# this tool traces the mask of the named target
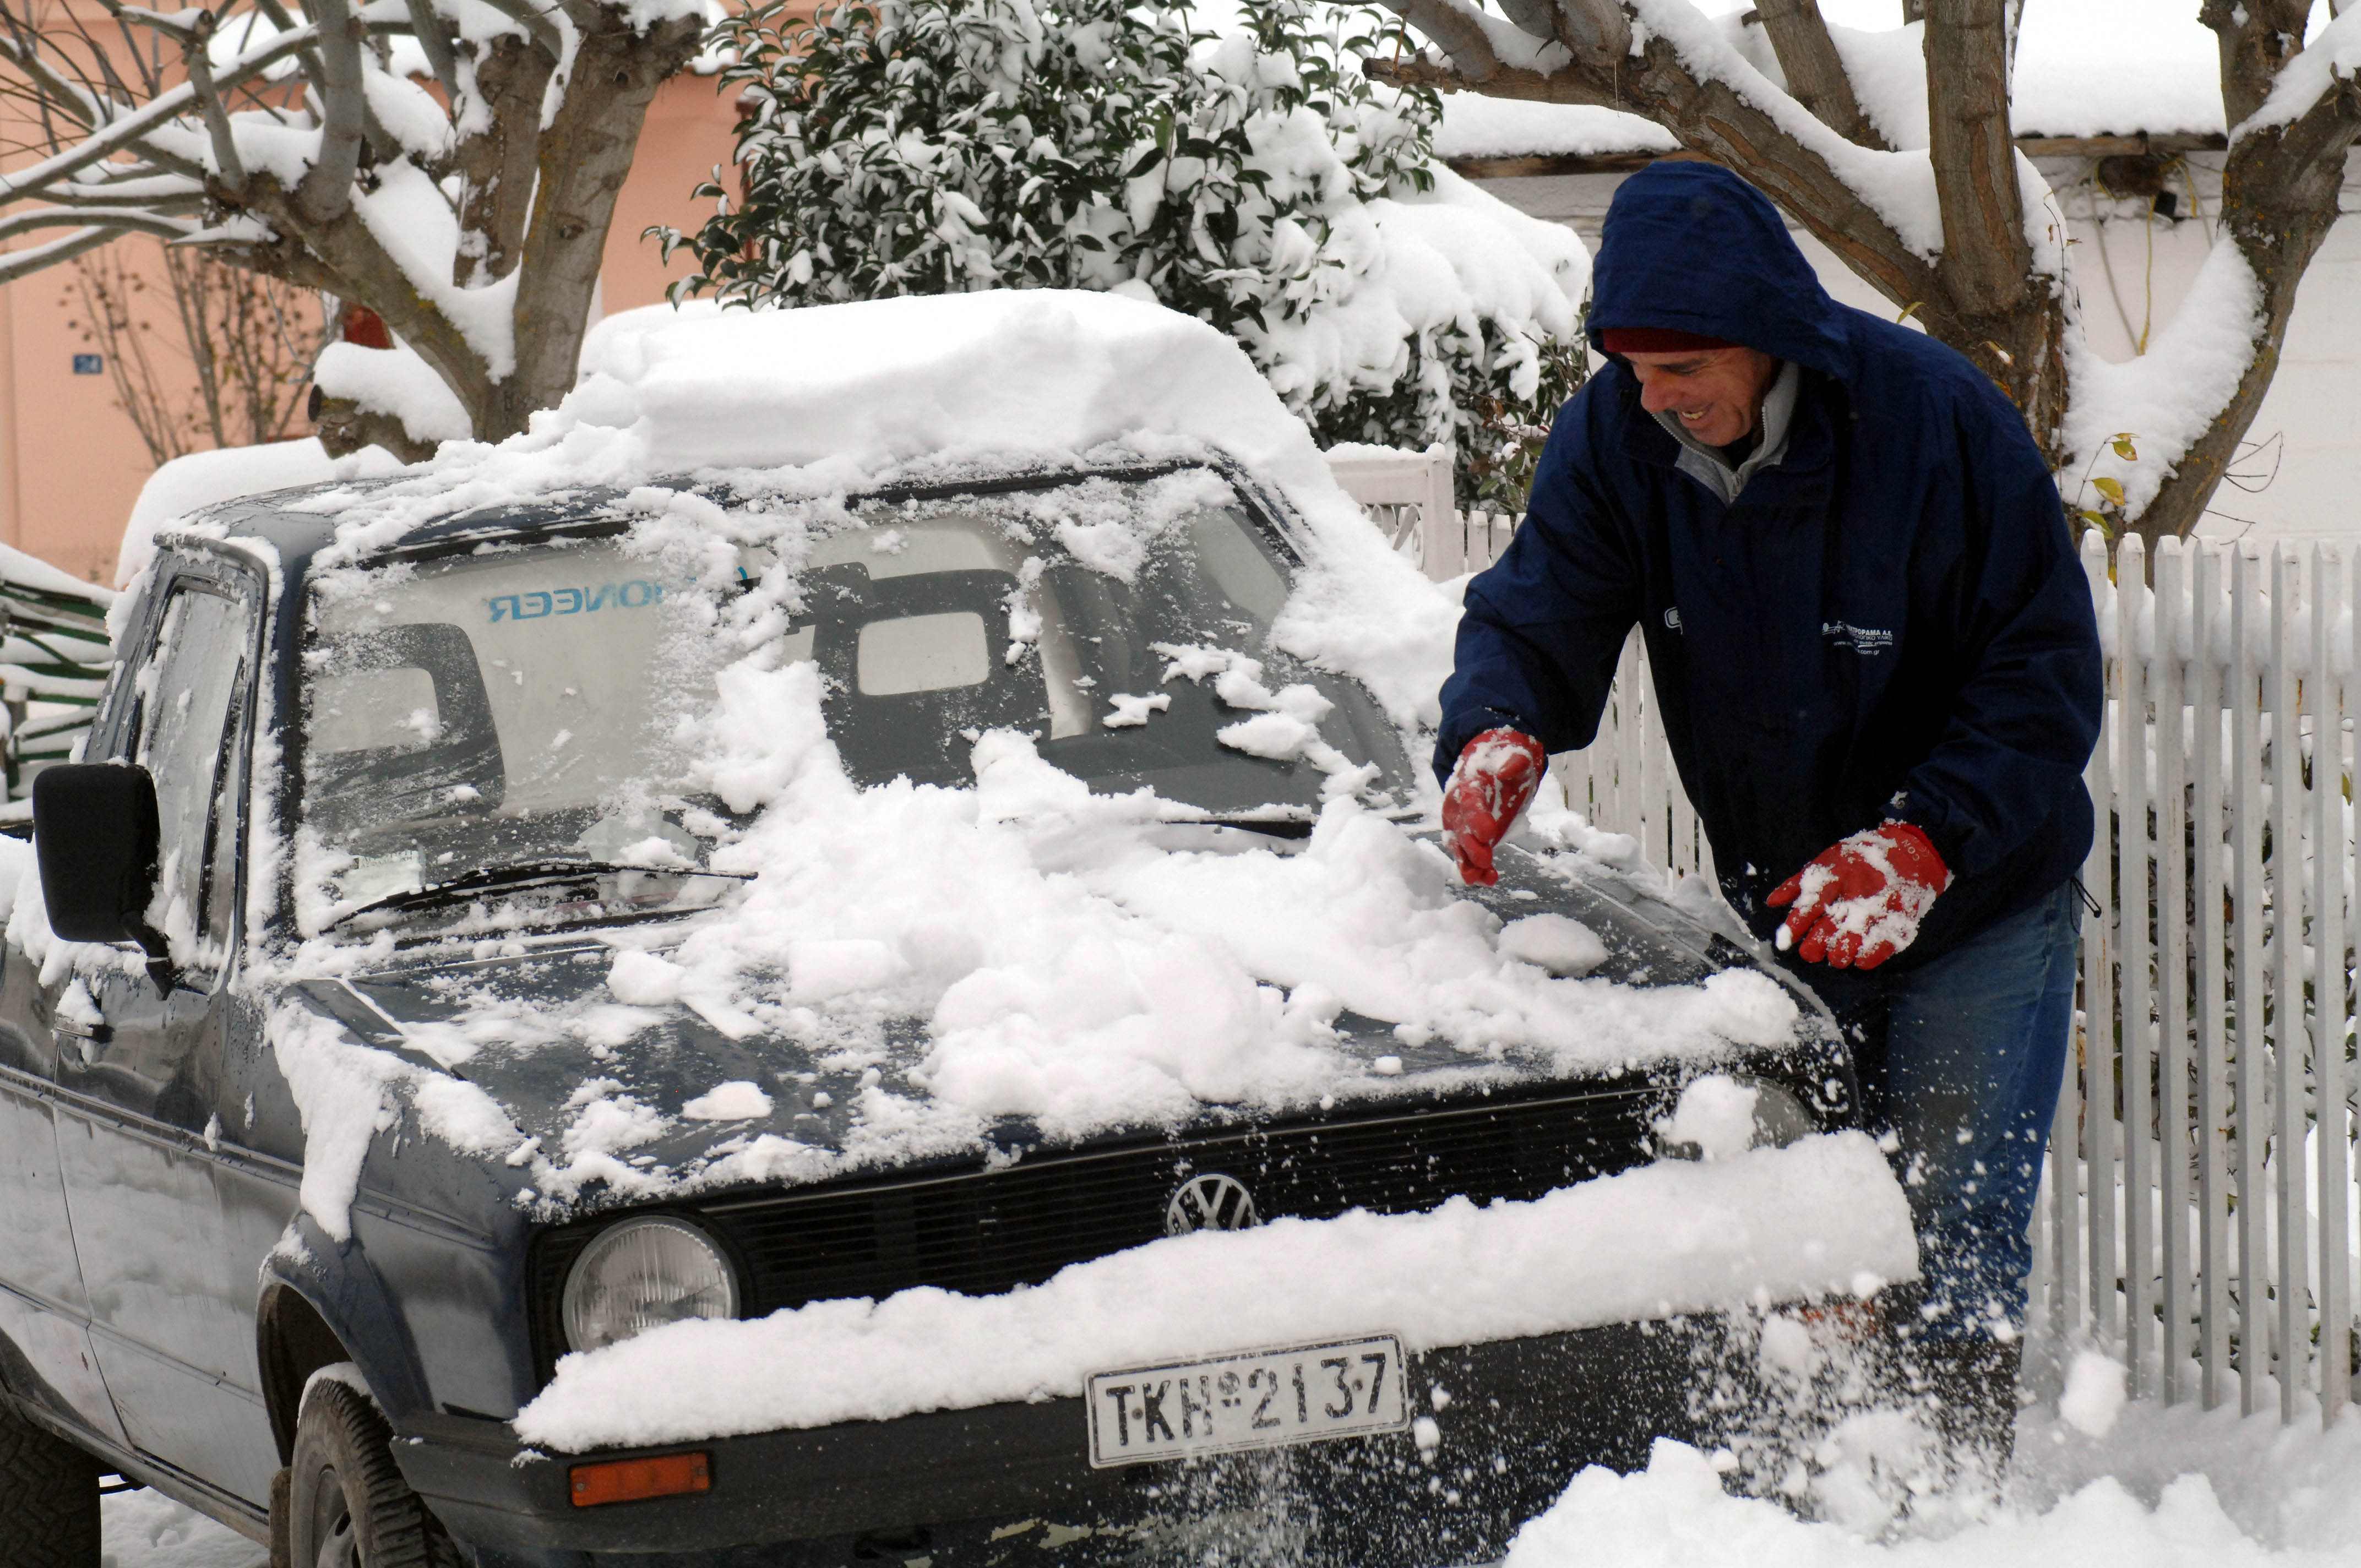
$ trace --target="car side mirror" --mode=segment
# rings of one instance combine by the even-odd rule
[[[151,969],[168,958],[165,939],[146,919],[158,875],[159,821],[154,782],[146,768],[127,763],[56,764],[35,775],[32,790],[35,846],[49,927],[63,940],[97,943],[137,942],[149,957]]]

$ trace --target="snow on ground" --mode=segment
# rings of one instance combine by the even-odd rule
[[[2212,1412],[2140,1403],[2127,1406],[2104,1437],[2092,1437],[2039,1407],[2019,1420],[2016,1465],[2004,1503],[1970,1519],[1875,1541],[1832,1522],[1806,1522],[1773,1504],[1728,1496],[1709,1457],[1680,1443],[1659,1442],[1648,1469],[1627,1477],[1595,1469],[1577,1477],[1556,1505],[1519,1534],[1506,1568],[2310,1568],[2351,1563],[2361,1534],[2361,1416],[2348,1414],[2333,1431],[2281,1428],[2275,1414],[2241,1420],[2233,1408]]]
[[[102,1502],[102,1554],[99,1568],[266,1568],[269,1553],[261,1547],[213,1520],[187,1509],[155,1492],[141,1490],[108,1496]]]
[[[2004,1508],[1948,1531],[1872,1541],[1830,1522],[1806,1523],[1772,1504],[1728,1497],[1708,1457],[1678,1444],[1661,1443],[1648,1470],[1625,1478],[1597,1470],[1576,1477],[1561,1500],[1519,1536],[1507,1568],[2328,1568],[2350,1563],[2361,1531],[2361,1416],[2350,1415],[2324,1435],[2313,1423],[2283,1430],[2273,1414],[2240,1419],[2234,1407],[2211,1412],[2138,1401],[2126,1406],[2104,1437],[2090,1438],[2040,1407],[2020,1419],[2017,1464]],[[104,1504],[104,1568],[262,1568],[267,1557],[255,1544],[148,1491],[109,1497]]]

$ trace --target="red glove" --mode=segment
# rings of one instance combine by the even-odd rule
[[[1441,814],[1444,843],[1467,885],[1494,885],[1498,880],[1492,851],[1532,797],[1546,766],[1546,755],[1539,740],[1514,729],[1499,728],[1478,733],[1463,750],[1444,790]]]
[[[1914,824],[1891,820],[1875,828],[1856,833],[1829,848],[1769,894],[1766,903],[1773,907],[1793,905],[1774,938],[1781,951],[1793,946],[1806,962],[1826,961],[1832,968],[1874,969],[1913,943],[1926,911],[1952,881],[1949,870],[1927,836]]]

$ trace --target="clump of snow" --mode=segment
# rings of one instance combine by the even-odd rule
[[[1756,1132],[1755,1112],[1760,1090],[1722,1074],[1708,1074],[1684,1087],[1673,1115],[1657,1123],[1657,1132],[1672,1145],[1694,1146],[1701,1158],[1708,1162],[1731,1159],[1745,1153],[1754,1143]]]
[[[1674,1160],[1485,1209],[1458,1198],[1428,1213],[1279,1221],[1249,1231],[1178,1236],[1069,1267],[1038,1288],[979,1298],[924,1287],[884,1299],[817,1302],[751,1321],[685,1321],[558,1364],[555,1378],[514,1423],[525,1441],[558,1450],[673,1442],[1079,1394],[1092,1371],[1235,1349],[1245,1336],[1265,1343],[1393,1331],[1413,1353],[1773,1299],[1853,1296],[1863,1278],[1915,1277],[1916,1254],[1906,1206],[1873,1143],[1847,1132],[1707,1167]]]
[[[378,348],[341,342],[329,345],[322,353],[313,380],[324,396],[351,400],[364,410],[395,418],[412,440],[427,444],[468,438],[473,425],[455,393],[425,360],[407,347]]]
[[[1560,977],[1581,978],[1604,962],[1609,955],[1602,940],[1587,927],[1565,916],[1544,913],[1511,921],[1502,928],[1499,948],[1505,956],[1532,964]]]
[[[2113,1429],[2126,1403],[2126,1370],[2122,1363],[2099,1351],[2086,1349],[2076,1352],[2066,1372],[2065,1386],[2058,1405],[2061,1420],[2088,1438],[2104,1438]]]
[[[717,1122],[760,1119],[770,1115],[773,1099],[757,1084],[744,1080],[732,1080],[719,1085],[683,1104],[682,1116],[690,1120]]]
[[[300,1202],[332,1239],[341,1243],[350,1237],[350,1209],[372,1141],[401,1120],[400,1090],[407,1090],[421,1129],[467,1153],[504,1154],[522,1139],[505,1112],[479,1086],[413,1065],[392,1053],[355,1044],[335,1020],[291,1003],[274,1009],[266,1025],[266,1036],[297,1107],[305,1137]]]

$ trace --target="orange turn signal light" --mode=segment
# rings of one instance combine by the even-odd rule
[[[571,1502],[577,1508],[708,1491],[711,1486],[709,1455],[701,1452],[660,1457],[623,1460],[573,1466],[569,1472]]]

